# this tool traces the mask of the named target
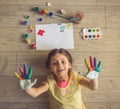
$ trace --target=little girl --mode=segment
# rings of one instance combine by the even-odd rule
[[[92,90],[96,90],[98,87],[98,80],[97,80],[99,69],[97,66],[95,70],[94,67],[90,72],[86,74],[86,77],[83,76],[77,73],[73,70],[72,69],[72,58],[70,53],[66,50],[61,48],[62,49],[54,49],[49,52],[46,62],[46,66],[49,70],[51,74],[48,76],[46,81],[42,83],[44,84],[43,85],[37,88],[33,87],[33,86],[36,82],[36,80],[35,79],[32,83],[30,79],[26,79],[20,80],[20,84],[21,88],[25,90],[28,94],[34,97],[36,97],[43,93],[48,92],[49,96],[50,104],[50,109],[85,109],[84,105],[82,101],[81,94],[81,85],[82,85]]]

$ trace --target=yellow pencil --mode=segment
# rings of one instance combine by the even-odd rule
[[[85,58],[85,62],[87,67],[90,72],[92,69],[88,64],[87,60]]]
[[[16,72],[14,73],[16,77],[20,80],[21,80],[21,79],[20,75]]]

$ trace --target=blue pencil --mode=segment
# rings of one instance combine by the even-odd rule
[[[96,58],[94,58],[94,71],[96,68]]]
[[[72,18],[68,18],[57,14],[54,14],[54,15],[68,20],[72,22],[73,21],[75,21],[79,19],[75,17]]]
[[[26,64],[23,65],[24,71],[24,79],[26,79],[27,75],[27,68]]]
[[[53,14],[56,16],[69,20],[69,18],[56,14]]]

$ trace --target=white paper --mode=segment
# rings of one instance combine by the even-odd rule
[[[46,24],[36,25],[36,50],[48,50],[56,48],[57,48],[73,49],[74,47],[73,31],[73,24],[71,23],[63,23],[59,24]],[[40,32],[41,30],[41,34]]]

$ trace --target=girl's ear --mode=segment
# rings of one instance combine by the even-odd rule
[[[49,71],[52,72],[53,72],[53,70],[51,66],[49,66]]]

